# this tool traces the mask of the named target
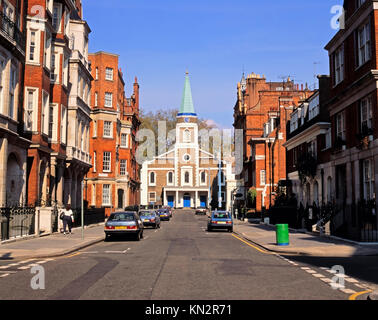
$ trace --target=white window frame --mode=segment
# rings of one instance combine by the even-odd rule
[[[175,179],[174,173],[173,171],[169,171],[168,173],[167,171],[167,177],[166,175],[167,180],[167,184],[168,186],[172,186],[174,185]],[[172,175],[172,182],[169,181],[169,177],[171,173]]]
[[[120,176],[126,176],[127,174],[127,159],[121,159],[120,162]]]
[[[102,202],[103,206],[110,206],[111,204],[111,185],[109,184],[103,184],[102,193]]]
[[[344,80],[344,45],[341,46],[341,47],[337,49],[334,55],[334,86],[338,85],[340,83]]]
[[[98,107],[98,92],[95,92],[95,97],[94,106],[97,107]]]
[[[363,160],[362,170],[363,174],[363,191],[364,199],[366,200],[370,200],[375,199],[375,187],[374,170],[373,163],[372,159],[366,159],[368,160]]]
[[[357,57],[358,55],[357,67],[359,67],[363,65],[371,59],[371,27],[370,21],[360,27],[357,31],[357,42],[358,50]]]
[[[11,64],[10,68],[9,81],[9,88],[8,109],[8,114],[9,118],[14,119],[16,119],[17,115],[16,101],[17,99],[17,85],[18,77],[17,73],[18,69],[15,65]]]
[[[39,90],[38,88],[26,87],[25,90],[25,99],[24,103],[25,117],[24,121],[25,127],[25,131],[32,132],[37,132],[38,130],[37,123],[38,125],[38,100]],[[32,93],[32,101],[29,100],[30,96],[29,93]],[[29,121],[30,122],[30,126],[28,126]]]
[[[111,173],[111,167],[112,153],[108,151],[104,151],[103,154],[103,172],[106,173]]]
[[[39,65],[40,63],[40,34],[41,34],[40,30],[34,29],[29,29],[28,31],[27,42],[28,42],[27,46],[27,50],[26,61],[27,63]],[[35,33],[34,42],[33,44],[32,42],[32,33]],[[33,54],[33,55],[33,59],[31,59],[31,54]],[[33,48],[33,53],[32,52],[31,48]]]
[[[121,148],[128,148],[129,142],[128,144],[129,136],[127,133],[121,133]]]
[[[62,77],[63,85],[66,87],[68,87],[69,72],[68,71],[69,58],[64,54],[63,55],[63,66]]]
[[[346,136],[345,117],[345,112],[340,112],[340,113],[336,115],[336,137],[340,137],[344,142],[346,140]]]
[[[372,101],[371,97],[366,97],[360,101],[360,117],[361,123],[360,121],[361,130],[361,132],[365,124],[367,127],[367,129],[372,129],[373,117]]]
[[[97,171],[97,153],[95,150],[93,153],[93,172],[96,173]]]
[[[53,6],[52,19],[52,26],[55,32],[57,33],[61,33],[62,12],[62,7],[60,4],[56,3],[55,2]],[[55,14],[56,12],[57,16],[55,18]],[[56,10],[57,8],[57,12]],[[55,22],[57,23],[54,23]]]
[[[266,184],[266,170],[260,170],[260,186],[265,186]]]
[[[112,108],[113,106],[113,93],[109,92],[105,92],[105,96],[104,101],[105,99],[104,106],[108,108]]]
[[[95,80],[99,80],[99,69],[100,68],[96,67],[95,72]]]
[[[65,8],[64,19],[64,33],[67,37],[68,36],[70,21],[70,12],[66,9]]]
[[[61,143],[65,145],[67,144],[67,107],[61,105]]]
[[[149,186],[156,186],[156,176],[157,178],[156,173],[155,171],[151,171],[150,173],[149,171]],[[154,180],[153,183],[151,177],[153,173],[154,175]]]
[[[42,106],[41,125],[41,132],[47,136],[48,136],[49,119],[50,99],[49,95],[44,89],[42,92]]]
[[[112,68],[106,67],[105,74],[105,80],[109,81],[113,81],[114,77],[114,69]]]
[[[111,121],[104,121],[103,136],[105,138],[113,138],[113,122]]]
[[[4,91],[5,93],[4,86],[4,78],[6,66],[6,60],[1,54],[0,56],[0,114],[4,114],[5,110],[4,103]]]
[[[147,202],[152,203],[156,203],[156,192],[149,192],[148,195],[149,201]],[[153,200],[151,196],[151,195],[153,195]]]
[[[52,36],[51,32],[46,29],[45,32],[45,46],[44,51],[45,49],[44,56],[44,67],[46,67],[50,72],[51,67],[51,63],[52,47]]]

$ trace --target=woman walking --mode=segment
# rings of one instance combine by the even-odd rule
[[[74,221],[73,212],[71,209],[71,205],[67,205],[65,209],[64,211],[63,209],[63,223],[64,235],[66,235],[66,229],[68,225],[68,227],[69,233],[72,234],[72,225]]]

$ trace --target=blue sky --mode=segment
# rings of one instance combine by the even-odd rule
[[[232,127],[233,119],[233,109],[236,99],[236,86],[242,75],[243,67],[246,73],[265,74],[269,81],[280,81],[280,77],[289,75],[298,83],[314,83],[315,61],[317,74],[328,74],[328,56],[324,48],[336,31],[331,28],[330,22],[333,16],[330,12],[332,6],[342,4],[343,0],[313,0],[309,1],[297,0],[275,0],[270,2],[257,0],[132,0],[83,0],[83,14],[92,30],[90,37],[90,52],[105,51],[120,54],[120,66],[125,74],[127,96],[131,94],[133,79],[137,75],[141,88],[141,107],[147,111],[162,108],[179,108],[184,84],[185,70],[189,69],[195,107],[200,117],[214,121],[224,128]]]

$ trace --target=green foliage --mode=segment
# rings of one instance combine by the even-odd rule
[[[248,194],[248,199],[247,199],[249,207],[253,208],[256,205],[257,191],[256,189],[252,187],[252,188],[249,189]]]
[[[303,185],[304,184],[305,184],[308,178],[313,178],[316,176],[317,168],[317,159],[309,153],[306,153],[298,159],[297,167],[298,169],[299,177]]]

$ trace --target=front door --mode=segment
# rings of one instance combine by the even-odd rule
[[[169,196],[167,197],[168,207],[169,205],[172,209],[174,206],[174,196]]]
[[[184,198],[184,208],[190,208],[191,206],[191,199],[190,195],[185,195]]]
[[[203,207],[207,207],[207,197],[205,196],[200,196],[200,206]]]

